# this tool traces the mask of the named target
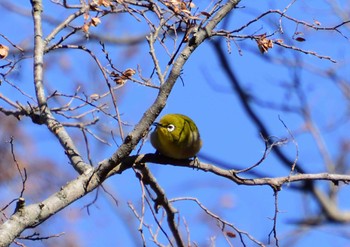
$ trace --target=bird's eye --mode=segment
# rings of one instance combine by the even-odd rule
[[[173,124],[169,124],[167,127],[167,129],[170,133],[171,132],[175,130],[175,126]]]

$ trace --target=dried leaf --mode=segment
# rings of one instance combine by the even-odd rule
[[[8,55],[9,49],[10,48],[4,45],[0,44],[0,59],[5,59]]]
[[[89,32],[90,24],[91,23],[85,23],[82,28],[82,30],[84,33],[88,33]]]
[[[125,84],[127,80],[119,78],[118,78],[114,80],[116,83],[116,84],[121,85]]]
[[[265,53],[269,51],[267,50],[270,49],[273,47],[273,43],[272,40],[266,38],[266,34],[261,34],[263,35],[258,35],[256,39],[256,41],[258,45],[258,47],[261,53]]]
[[[192,3],[188,3],[184,1],[180,0],[168,0],[170,1],[165,1],[164,4],[176,14],[180,14],[182,12],[186,14],[191,15],[189,8],[192,8],[196,6]]]
[[[98,4],[99,6],[103,5],[105,7],[109,7],[111,4],[110,0],[98,0]]]
[[[101,22],[100,18],[96,17],[95,17],[91,19],[91,25],[95,27],[101,23]]]
[[[182,11],[187,10],[188,12],[187,7],[187,6],[185,2],[181,2],[180,5],[180,7]]]
[[[110,76],[115,83],[116,81],[116,84],[120,85],[126,83],[120,78],[121,76],[120,74],[113,71],[110,75]]]
[[[296,37],[295,40],[299,42],[303,42],[307,40],[306,39],[302,37],[298,36],[300,37]]]
[[[125,84],[127,80],[131,78],[136,72],[134,69],[128,68],[121,74],[114,72],[113,71],[110,75],[115,83],[119,85],[121,85]]]
[[[182,0],[170,0],[169,2],[173,5],[177,5],[181,4]]]
[[[129,78],[135,74],[137,72],[133,69],[129,68],[127,69],[123,72],[123,74],[124,76],[128,78]]]
[[[209,18],[211,16],[208,12],[202,11],[200,13],[205,16]]]
[[[230,238],[236,238],[236,234],[234,232],[226,231],[226,236]]]

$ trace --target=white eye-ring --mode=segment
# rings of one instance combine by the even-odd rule
[[[167,127],[167,129],[170,133],[171,132],[175,130],[175,126],[173,124],[169,124]]]

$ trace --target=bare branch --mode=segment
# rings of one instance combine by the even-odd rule
[[[178,227],[175,222],[175,215],[177,211],[169,202],[164,191],[157,182],[155,178],[145,164],[141,163],[141,164],[135,167],[139,170],[140,170],[141,174],[141,180],[142,180],[144,184],[149,185],[155,193],[156,193],[157,197],[154,201],[154,208],[157,214],[158,210],[158,207],[161,206],[164,208],[167,214],[167,221],[170,229],[175,239],[177,246],[185,246],[185,243],[184,243]]]
[[[279,247],[279,241],[277,231],[277,219],[279,211],[278,206],[278,191],[276,190],[274,190],[274,196],[275,200],[274,205],[275,208],[274,213],[274,217],[272,218],[273,222],[273,227],[270,233],[269,234],[269,244],[271,244],[270,241],[271,241],[270,238],[272,234],[275,241],[276,246]]]
[[[197,198],[189,197],[183,197],[179,198],[174,198],[169,200],[169,202],[186,201],[188,200],[193,201],[208,215],[219,222],[220,224],[221,231],[225,234],[227,233],[226,226],[230,227],[239,234],[243,246],[246,246],[243,236],[247,237],[255,243],[260,246],[265,246],[264,244],[257,240],[247,232],[241,230],[236,227],[231,223],[225,220],[224,220],[219,216],[212,212],[201,203]]]
[[[47,126],[50,130],[59,140],[61,144],[65,150],[67,155],[70,160],[72,165],[80,174],[89,169],[88,165],[84,162],[77,149],[75,146],[73,141],[65,130],[63,126],[56,120],[48,108],[47,101],[44,90],[43,77],[43,67],[44,59],[43,61],[45,47],[42,30],[42,23],[41,16],[43,9],[41,0],[32,0],[34,27],[35,38],[34,43],[34,82],[37,100],[40,108],[41,119]]]
[[[114,167],[120,163],[121,158],[126,157],[147,133],[151,125],[164,107],[167,99],[176,81],[181,74],[181,70],[188,58],[193,52],[203,41],[209,37],[211,32],[222,19],[237,5],[239,1],[230,0],[217,12],[203,29],[199,30],[183,50],[175,61],[173,66],[166,80],[160,89],[158,96],[153,104],[144,114],[142,118],[132,131],[128,135],[125,139],[123,144],[119,148],[112,156],[111,158],[100,163],[99,168],[99,172],[102,174],[107,174]]]
[[[11,153],[14,161],[16,165],[16,167],[20,175],[22,182],[22,189],[19,197],[23,197],[23,193],[24,193],[26,187],[25,186],[27,179],[27,173],[25,168],[23,168],[23,173],[20,166],[16,158],[16,156],[14,150],[14,145],[13,143],[14,139],[12,136],[9,142],[11,147]]]

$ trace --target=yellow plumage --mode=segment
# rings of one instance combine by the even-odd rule
[[[187,159],[196,156],[200,149],[202,145],[202,143],[198,129],[193,120],[186,116],[181,114],[169,114],[162,117],[159,123],[155,123],[156,129],[152,132],[151,137],[151,144],[156,148],[158,152],[165,156],[176,159]]]

